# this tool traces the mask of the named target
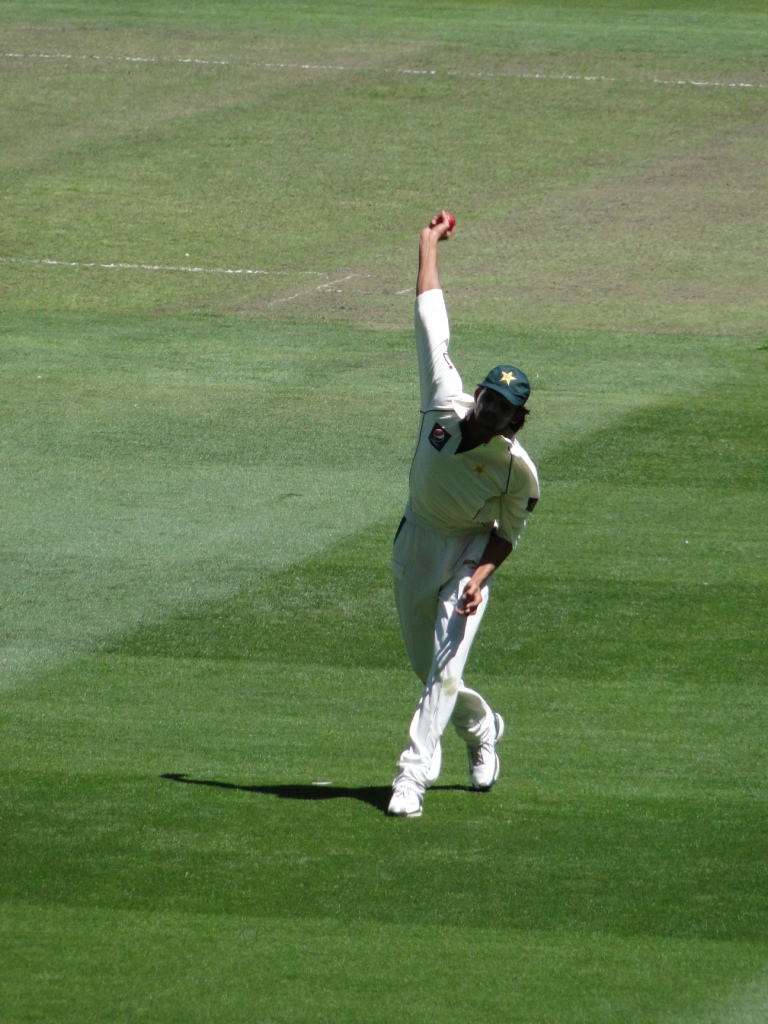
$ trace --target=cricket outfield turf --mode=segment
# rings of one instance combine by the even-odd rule
[[[8,1024],[107,1022],[484,1022],[499,1024],[762,1024],[768,1014],[768,899],[765,656],[765,231],[768,16],[759,2],[470,3],[110,3],[7,0],[0,37],[4,138],[0,159],[0,361],[2,533],[0,1019]],[[470,385],[497,361],[524,366],[534,386],[523,442],[541,470],[542,500],[496,586],[467,671],[507,720],[500,780],[489,795],[471,792],[463,748],[447,735],[443,773],[418,821],[390,821],[383,812],[417,691],[399,636],[389,580],[389,546],[403,507],[419,403],[411,326],[417,231],[442,206],[457,214],[457,235],[440,253],[457,365]]]

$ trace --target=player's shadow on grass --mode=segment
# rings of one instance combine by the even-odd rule
[[[329,785],[295,784],[273,785],[242,785],[214,780],[192,779],[181,773],[165,773],[162,778],[174,782],[274,796],[284,799],[307,801],[318,801],[343,798],[355,799],[368,804],[381,812],[386,812],[392,791],[390,786],[348,787]],[[434,789],[464,790],[471,787],[454,786],[435,786]]]
[[[176,782],[274,796],[284,799],[307,801],[317,801],[342,798],[350,798],[359,800],[383,811],[387,808],[391,791],[391,787],[345,787],[329,785],[295,784],[273,785],[242,785],[215,780],[206,780],[190,778],[180,773],[166,773],[161,778]]]

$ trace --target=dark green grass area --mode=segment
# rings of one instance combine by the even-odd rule
[[[14,782],[13,840],[9,845],[17,867],[4,886],[7,902],[295,919],[308,918],[461,927],[471,906],[476,927],[556,933],[563,930],[603,934],[607,947],[617,935],[766,943],[765,823],[757,801],[737,799],[633,797],[571,792],[543,797],[506,785],[493,800],[483,800],[462,781],[445,781],[429,794],[429,812],[408,837],[382,814],[388,787],[320,780],[282,782],[254,742],[254,758],[261,760],[270,782],[259,782],[254,772],[221,778],[221,773],[164,772],[165,778],[104,770],[91,776],[62,773],[51,794],[51,773]],[[281,727],[291,724],[288,716],[276,716]],[[42,846],[41,830],[51,838]]]
[[[114,1010],[120,1019],[190,1021],[263,1019],[288,1024],[301,1020],[365,1020],[389,1024],[393,1013],[417,1021],[433,1015],[450,1022],[465,1021],[468,1006],[485,1019],[507,1021],[511,1017],[540,1024],[553,1020],[546,1006],[569,1006],[568,1019],[579,1024],[610,1024],[619,1012],[639,1021],[655,1014],[660,986],[668,993],[663,1020],[690,1012],[690,1002],[684,994],[694,988],[701,994],[696,1020],[713,1024],[725,1019],[758,1020],[763,998],[762,984],[749,979],[760,967],[759,958],[735,944],[632,939],[617,940],[608,952],[599,936],[562,936],[554,950],[549,936],[463,926],[457,929],[305,920],[289,923],[244,917],[195,914],[88,911],[55,908],[41,913],[35,935],[25,932],[24,916],[14,913],[4,917],[0,928],[16,930],[14,946],[28,971],[36,974],[38,998],[51,1019],[68,1020],[62,992],[75,987],[84,1004],[98,1006],[102,1016]],[[707,1005],[712,979],[730,970],[737,958],[743,967],[733,978],[739,990]],[[49,966],[56,961],[58,936],[64,931],[74,939],[66,973]],[[139,973],[152,979],[138,994],[130,981]],[[429,983],[424,981],[424,949],[429,948]],[[13,1002],[22,1016],[25,1004],[18,996]],[[616,992],[615,977],[622,976],[622,993]]]
[[[5,943],[14,964],[0,993],[8,1020],[249,1020],[312,1020],[465,1019],[470,997],[487,1020],[658,1021],[762,1012],[767,910],[764,741],[762,441],[766,419],[755,372],[763,353],[737,339],[565,335],[516,339],[541,384],[525,441],[543,469],[544,499],[496,588],[467,673],[507,717],[502,778],[489,796],[470,791],[462,745],[446,735],[444,772],[419,822],[390,821],[384,814],[394,765],[419,690],[404,657],[391,600],[388,562],[416,420],[402,411],[416,401],[408,334],[195,317],[139,320],[21,317],[5,333],[3,375],[9,437],[3,506],[6,517],[6,679],[0,740],[4,752],[2,878]],[[458,330],[454,357],[469,368],[494,360],[495,331]],[[437,964],[426,982],[419,957],[426,946]],[[724,386],[732,397],[723,416],[718,396]],[[310,423],[285,412],[316,409]]]

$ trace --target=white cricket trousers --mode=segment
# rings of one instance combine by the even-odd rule
[[[445,535],[415,520],[409,509],[394,541],[392,566],[396,606],[406,648],[412,667],[425,686],[409,730],[410,744],[400,757],[395,784],[406,780],[423,793],[435,750],[446,727],[451,721],[460,738],[473,747],[493,739],[495,735],[495,720],[491,708],[479,693],[465,686],[462,676],[471,646],[487,605],[491,578],[482,589],[482,601],[474,616],[457,615],[456,608],[465,587],[478,564],[490,536],[490,531]]]

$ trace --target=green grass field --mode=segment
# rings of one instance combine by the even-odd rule
[[[0,1021],[4,1024],[321,1024],[763,1024],[768,1018],[768,839],[766,759],[766,445],[768,13],[763,0],[615,0],[611,2],[196,0],[0,0],[0,403],[2,410],[0,633]],[[447,735],[443,774],[417,822],[385,817],[390,784],[419,690],[400,641],[389,581],[389,546],[403,507],[419,406],[411,321],[418,231],[441,206],[457,214],[458,231],[440,255],[457,364],[470,387],[494,362],[515,361],[533,378],[532,414],[522,439],[540,469],[543,500],[497,585],[466,674],[507,718],[500,782],[488,796],[469,791],[464,748]]]

